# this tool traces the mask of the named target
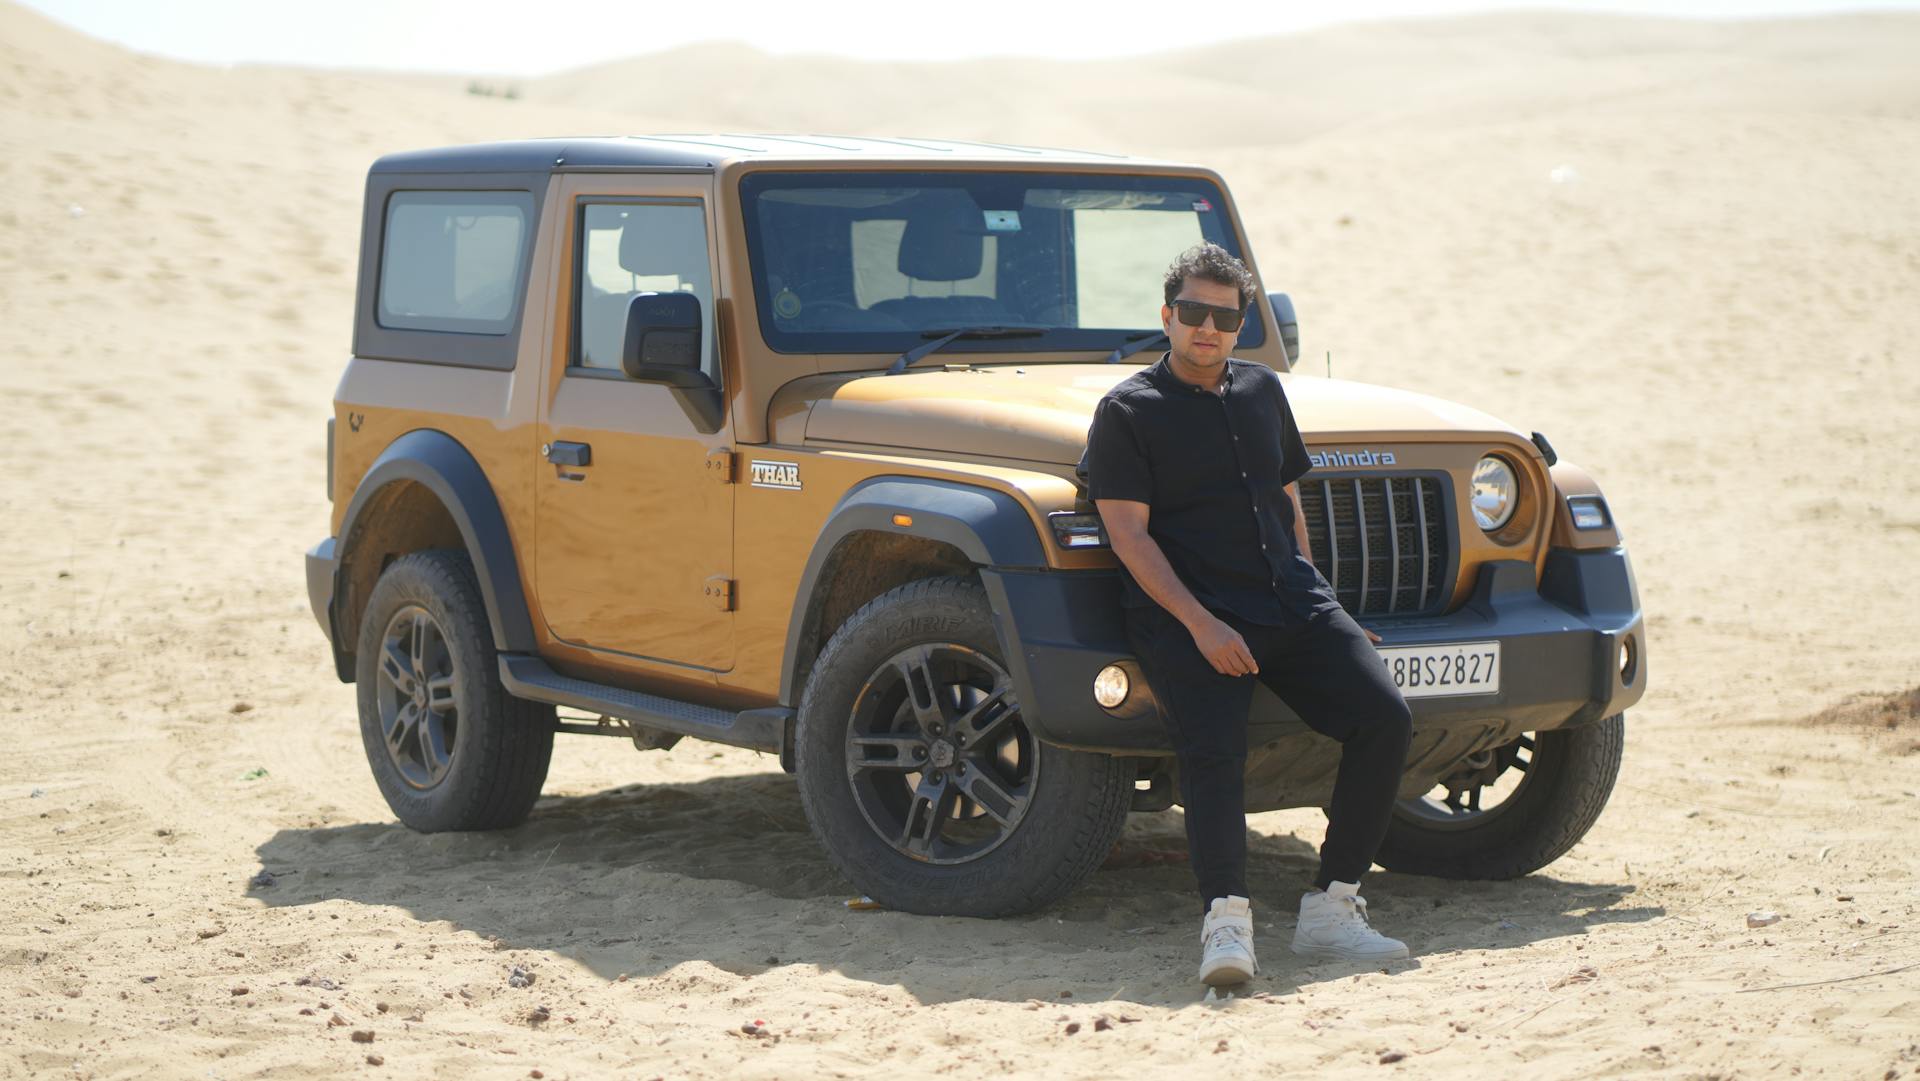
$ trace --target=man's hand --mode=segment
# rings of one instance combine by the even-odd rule
[[[1147,504],[1133,501],[1100,499],[1095,501],[1113,550],[1145,592],[1165,610],[1186,627],[1203,655],[1221,675],[1240,676],[1257,674],[1258,668],[1243,637],[1200,604],[1178,577],[1147,530],[1151,510]]]
[[[1229,625],[1210,614],[1204,614],[1195,627],[1190,627],[1196,646],[1214,668],[1223,675],[1240,676],[1257,674],[1258,668],[1242,636]]]
[[[1366,627],[1362,626],[1361,628],[1366,635],[1370,642],[1377,645],[1382,640],[1381,637]]]

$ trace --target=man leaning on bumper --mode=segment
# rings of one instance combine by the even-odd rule
[[[1242,983],[1257,973],[1246,867],[1244,784],[1248,718],[1255,680],[1263,682],[1313,729],[1343,744],[1315,888],[1302,898],[1292,949],[1302,955],[1369,961],[1407,957],[1407,946],[1370,928],[1358,887],[1386,832],[1410,739],[1411,713],[1371,644],[1378,639],[1350,618],[1311,563],[1295,482],[1310,469],[1306,450],[1280,381],[1271,368],[1229,356],[1256,287],[1246,267],[1220,246],[1205,243],[1183,253],[1167,271],[1161,319],[1171,346],[1157,363],[1120,382],[1099,404],[1088,436],[1088,488],[1124,572],[1126,634],[1162,709],[1177,759],[1192,862],[1203,906],[1201,981],[1214,987]]]

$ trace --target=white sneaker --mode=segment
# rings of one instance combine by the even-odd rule
[[[1294,953],[1306,956],[1339,960],[1372,961],[1406,958],[1411,954],[1404,943],[1380,934],[1369,926],[1366,916],[1366,901],[1358,896],[1358,884],[1334,881],[1326,891],[1315,891],[1303,895],[1292,947]]]
[[[1201,936],[1202,956],[1199,972],[1200,982],[1213,987],[1231,986],[1247,982],[1258,970],[1254,952],[1250,900],[1244,897],[1229,896],[1215,899],[1203,921]]]

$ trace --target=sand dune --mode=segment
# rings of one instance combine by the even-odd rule
[[[1920,17],[1888,15],[1727,24],[1537,15],[1364,25],[1131,61],[854,64],[711,45],[523,82],[518,101],[465,94],[463,81],[186,65],[134,55],[0,4],[0,601],[0,911],[0,1076],[337,1076],[380,1056],[393,1075],[783,1077],[946,1071],[1083,1078],[1216,1067],[1247,1077],[1292,1070],[1468,1076],[1503,1067],[1553,1076],[1911,1076],[1920,1070],[1920,745],[1909,692],[1920,680],[1919,456],[1920,222]],[[765,757],[696,745],[640,756],[610,741],[561,741],[547,795],[525,827],[495,835],[420,837],[396,826],[366,774],[349,689],[333,681],[301,587],[298,552],[324,533],[322,425],[347,346],[361,185],[367,163],[387,150],[512,136],[693,128],[873,132],[1013,140],[1187,158],[1220,168],[1237,191],[1267,281],[1299,299],[1311,369],[1463,398],[1551,439],[1600,478],[1626,527],[1650,621],[1653,691],[1634,715],[1622,786],[1587,842],[1525,882],[1463,885],[1381,873],[1369,882],[1377,922],[1416,945],[1418,964],[1387,973],[1299,963],[1282,946],[1322,823],[1313,811],[1259,816],[1253,866],[1267,970],[1251,996],[1221,1007],[1196,1002],[1188,882],[1177,815],[1142,818],[1089,886],[1047,913],[991,923],[845,911],[846,890],[808,837],[792,786]],[[1787,918],[1750,932],[1755,908]]]
[[[1053,141],[1124,152],[1216,152],[1223,146],[1271,147],[1320,136],[1475,128],[1506,122],[1628,113],[1721,113],[1771,109],[1828,114],[1915,117],[1920,109],[1911,63],[1920,17],[1892,15],[1749,23],[1708,23],[1557,14],[1357,25],[1140,58],[1052,63],[997,61],[943,62],[925,54],[886,64],[817,56],[774,56],[740,45],[701,45],[517,83],[527,101],[690,117],[725,130],[843,130],[861,134],[912,131],[982,139]]]

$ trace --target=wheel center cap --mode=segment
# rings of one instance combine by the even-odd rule
[[[935,768],[948,768],[954,763],[956,756],[955,748],[951,743],[945,740],[940,740],[933,744],[929,752],[930,762]]]
[[[412,697],[414,704],[419,707],[424,708],[427,700],[427,696],[423,687],[416,685],[413,692]]]

